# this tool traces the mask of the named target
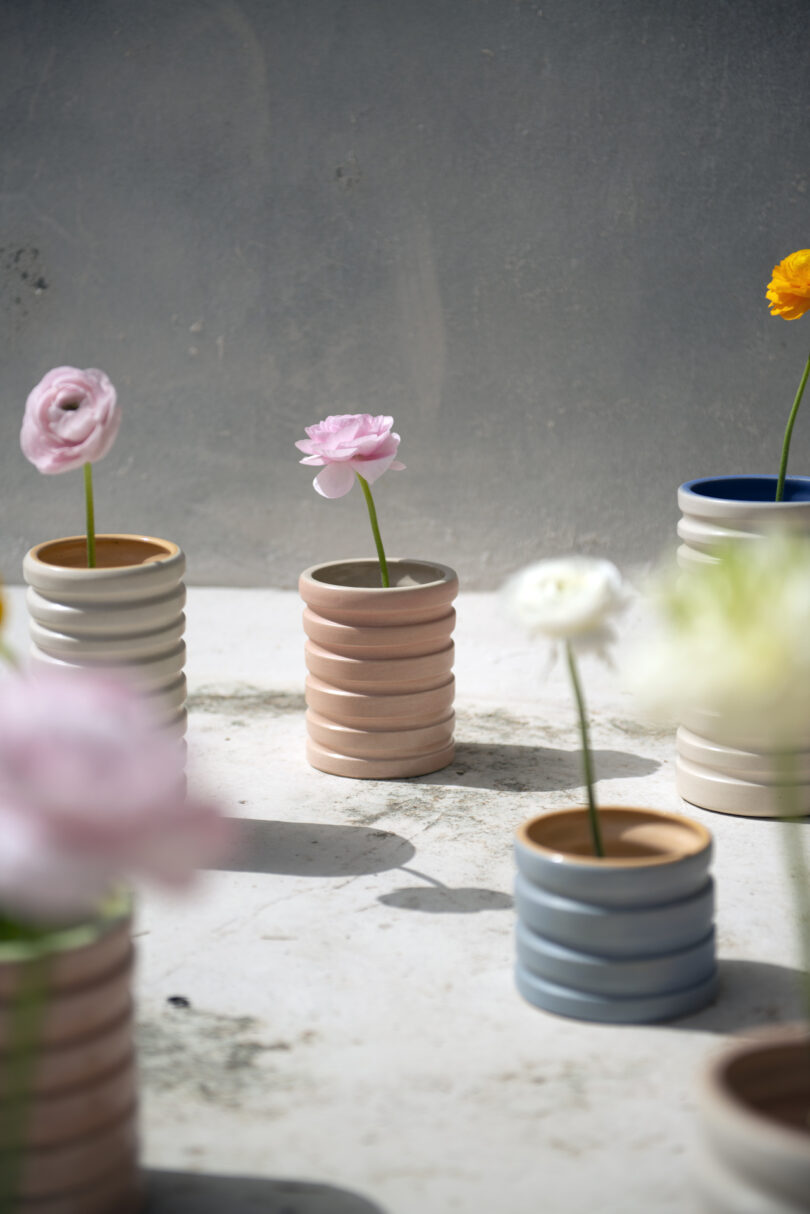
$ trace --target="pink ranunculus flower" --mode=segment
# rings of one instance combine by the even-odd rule
[[[389,416],[362,414],[331,415],[317,425],[306,427],[307,439],[296,442],[295,446],[306,454],[301,464],[323,467],[322,471],[314,478],[314,488],[325,498],[338,498],[348,493],[355,482],[355,472],[360,475],[371,485],[388,469],[401,470],[406,466],[395,459],[400,440],[399,434],[392,432],[393,418]]]
[[[45,671],[13,676],[0,681],[0,907],[5,913],[39,922],[68,921],[94,912],[101,898],[116,884],[142,878],[167,885],[185,885],[196,868],[215,860],[230,845],[231,825],[210,802],[185,795],[182,746],[157,726],[144,697],[108,676],[82,670]]]
[[[21,436],[21,446],[24,454],[42,473],[53,474],[65,472],[99,460],[110,450],[119,429],[121,417],[115,388],[104,372],[94,368],[83,370],[68,366],[60,366],[49,371],[27,397]]]

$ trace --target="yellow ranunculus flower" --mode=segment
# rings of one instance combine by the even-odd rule
[[[773,276],[766,293],[772,315],[779,315],[788,320],[797,319],[810,309],[810,249],[795,251],[773,268]]]

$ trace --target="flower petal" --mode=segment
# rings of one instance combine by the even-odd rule
[[[0,904],[33,918],[56,918],[92,911],[94,902],[112,885],[141,874],[175,884],[191,877],[198,860],[209,860],[230,833],[210,805],[186,795],[183,778],[183,752],[176,739],[160,729],[147,700],[126,684],[96,672],[49,669],[0,679],[0,893]]]
[[[395,460],[392,454],[379,459],[365,460],[360,459],[352,461],[352,465],[357,472],[371,485],[390,468]]]
[[[334,462],[327,464],[314,479],[313,484],[317,492],[322,496],[333,499],[345,496],[351,489],[356,480],[351,464],[346,462]]]
[[[82,369],[65,366],[52,369],[28,395],[20,438],[23,453],[42,473],[51,474],[70,470],[100,459],[110,450],[120,427],[121,415],[117,407],[116,390],[105,373],[95,368]]]

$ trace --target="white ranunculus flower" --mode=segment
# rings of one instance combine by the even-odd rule
[[[553,641],[570,641],[579,647],[600,649],[612,639],[611,620],[627,604],[621,574],[610,561],[582,556],[570,556],[540,561],[528,566],[513,576],[506,585],[505,592],[511,615],[531,633],[541,635]]]
[[[565,653],[578,714],[582,747],[584,783],[587,791],[589,820],[594,853],[598,858],[605,855],[596,803],[592,753],[590,748],[587,712],[579,678],[575,651],[591,650],[607,658],[607,645],[615,639],[610,619],[627,604],[619,570],[609,561],[582,556],[570,556],[539,561],[518,572],[505,584],[504,593],[509,611],[530,633],[542,636],[552,643],[552,661],[561,648]]]
[[[754,543],[732,543],[719,552],[720,561],[662,577],[653,589],[652,604],[656,612],[655,630],[636,653],[629,672],[630,684],[643,705],[660,716],[680,717],[696,710],[716,716],[721,727],[764,734],[789,749],[810,727],[810,545],[802,539],[771,535]]]

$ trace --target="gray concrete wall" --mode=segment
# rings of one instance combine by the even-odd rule
[[[0,572],[12,582],[29,543],[82,529],[81,474],[41,478],[18,451],[18,432],[26,392],[52,364],[100,365],[118,386],[125,417],[116,447],[96,470],[98,528],[146,531],[177,539],[189,553],[191,582],[291,586],[300,567],[322,559],[373,552],[360,493],[332,503],[318,498],[292,444],[328,412],[392,412],[408,471],[383,477],[376,498],[388,552],[432,557],[457,566],[466,586],[489,587],[529,558],[577,548],[628,563],[652,558],[673,539],[676,484],[694,474],[776,470],[781,433],[810,342],[810,318],[792,323],[769,317],[763,295],[774,261],[810,243],[810,45],[807,0],[63,0],[0,0],[0,485]],[[810,402],[797,427],[791,470],[810,472]]]

